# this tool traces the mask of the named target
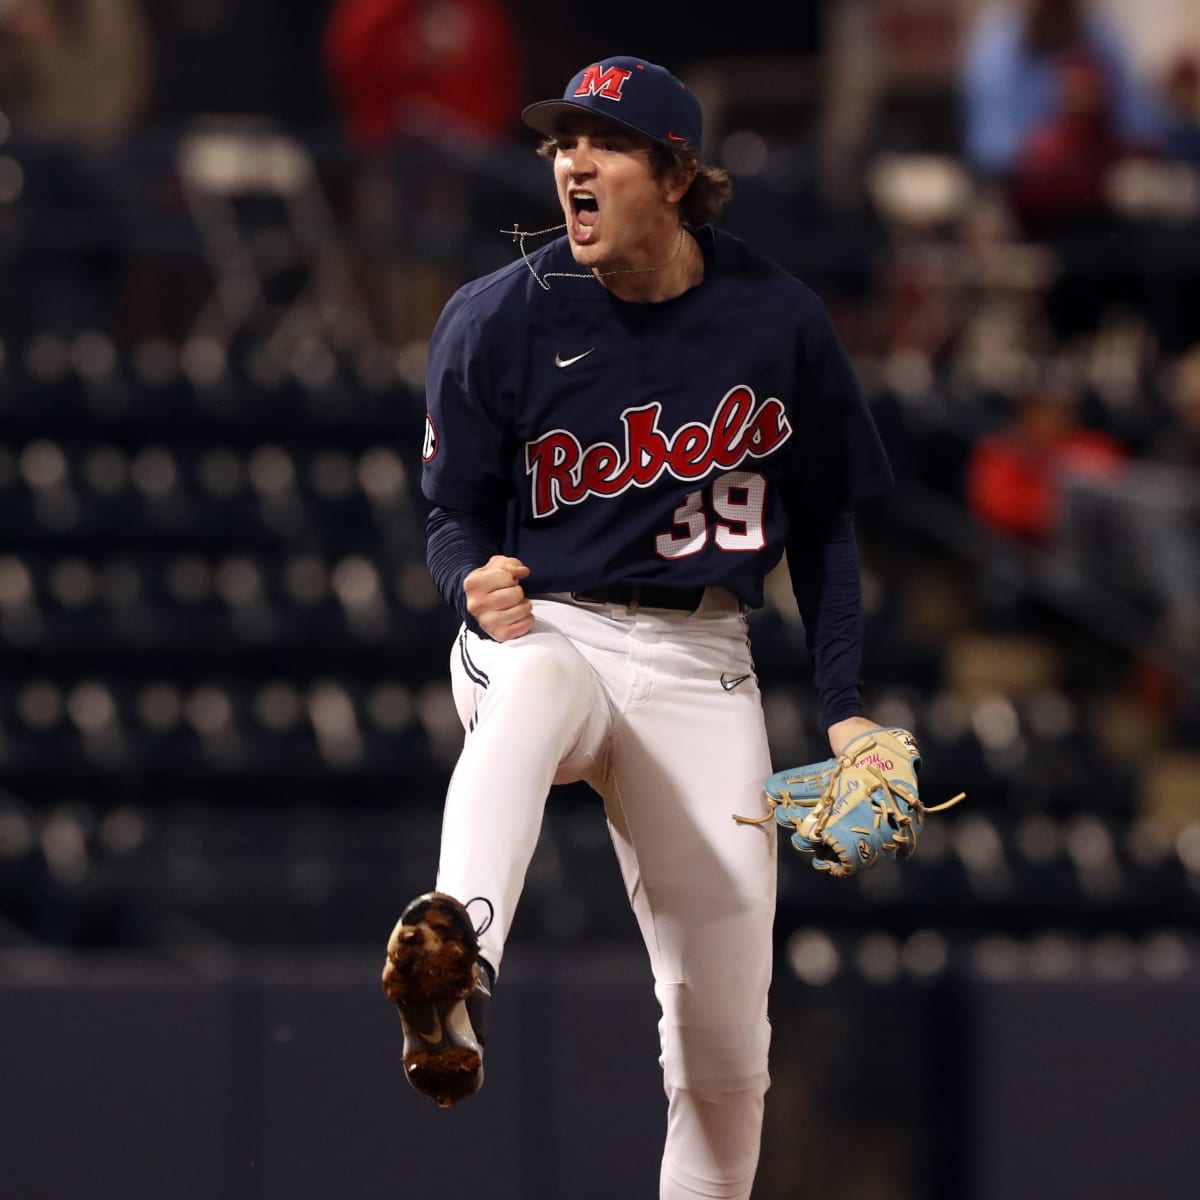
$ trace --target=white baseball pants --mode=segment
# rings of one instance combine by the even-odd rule
[[[437,887],[465,902],[483,896],[494,908],[494,921],[481,936],[481,953],[497,970],[542,822],[550,784],[585,780],[601,794],[624,881],[649,954],[659,1004],[661,1059],[669,1107],[660,1200],[749,1197],[759,1154],[768,1052],[767,995],[771,976],[776,870],[775,828],[737,825],[732,813],[760,813],[763,780],[770,771],[769,751],[744,618],[727,593],[712,588],[696,614],[576,604],[563,596],[534,601],[536,624],[528,636],[496,643],[463,629],[451,653],[454,698],[468,735],[447,792]]]

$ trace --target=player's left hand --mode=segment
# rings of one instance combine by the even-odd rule
[[[879,723],[865,716],[853,716],[837,722],[830,726],[827,731],[830,746],[834,757],[839,757],[853,740],[863,734],[873,732],[879,727]]]
[[[874,727],[853,738],[838,757],[770,775],[764,784],[768,813],[762,818],[733,817],[740,823],[764,824],[773,818],[782,826],[792,830],[792,844],[800,852],[813,855],[813,866],[835,877],[845,877],[874,866],[885,851],[907,859],[915,852],[918,831],[926,814],[950,808],[966,797],[963,792],[943,804],[927,807],[918,795],[917,779],[921,758],[912,734],[901,728]]]

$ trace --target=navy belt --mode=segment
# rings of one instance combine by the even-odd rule
[[[573,592],[571,597],[579,603],[615,604],[634,609],[644,608],[694,612],[698,609],[704,597],[706,589],[702,587],[686,589],[657,586],[617,585],[586,592]]]

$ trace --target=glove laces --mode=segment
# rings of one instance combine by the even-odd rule
[[[785,803],[813,809],[811,816],[816,818],[807,837],[817,839],[824,835],[831,817],[842,774],[849,769],[865,770],[877,780],[882,789],[882,797],[871,796],[867,802],[874,811],[873,829],[851,825],[852,832],[868,836],[886,820],[897,830],[883,848],[894,850],[911,843],[915,849],[915,826],[919,826],[925,814],[941,812],[953,807],[966,798],[964,791],[939,805],[927,805],[916,795],[910,797],[894,789],[891,782],[878,767],[870,764],[855,768],[855,758],[843,753],[825,775],[820,795],[814,798],[797,798],[788,793],[781,797],[764,794],[769,811],[762,817],[752,818],[734,814],[733,819],[738,824],[764,825],[777,816],[776,809]],[[855,751],[859,758],[877,747],[876,738],[872,737]],[[780,825],[798,831],[799,827],[792,816],[778,816]],[[797,776],[801,779],[812,776]]]

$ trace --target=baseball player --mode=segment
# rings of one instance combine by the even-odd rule
[[[409,1082],[445,1107],[472,1093],[482,1082],[483,1017],[553,783],[586,780],[602,797],[621,872],[647,948],[657,1001],[668,1118],[660,1197],[749,1197],[758,1159],[767,1070],[777,843],[767,823],[773,811],[822,868],[845,874],[855,862],[831,836],[829,798],[856,742],[868,747],[882,823],[902,849],[917,808],[904,783],[876,788],[874,778],[911,752],[862,714],[860,671],[863,618],[852,504],[890,484],[890,468],[845,352],[822,302],[781,268],[713,226],[731,193],[727,174],[701,162],[702,112],[694,93],[662,67],[630,56],[588,64],[556,99],[530,105],[522,119],[543,136],[565,222],[562,235],[523,257],[459,290],[444,309],[429,346],[423,477],[430,572],[464,622],[451,653],[452,690],[467,735],[446,796],[436,889],[409,904],[389,941],[383,988],[401,1012]],[[737,822],[731,814],[760,814],[771,764],[745,614],[763,603],[763,580],[785,552],[811,655],[820,713],[834,759],[768,780],[768,816]]]

